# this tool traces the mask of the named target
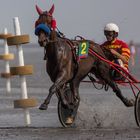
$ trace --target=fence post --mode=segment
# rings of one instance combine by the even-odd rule
[[[10,70],[11,75],[19,75],[20,77],[21,94],[21,99],[19,100],[15,100],[14,103],[14,107],[17,108],[23,108],[24,110],[25,123],[27,126],[31,124],[31,122],[30,113],[28,108],[30,107],[34,107],[38,104],[37,103],[36,99],[29,99],[28,97],[27,90],[27,86],[26,79],[25,75],[29,75],[33,73],[33,69],[32,65],[24,65],[24,61],[23,50],[21,44],[29,43],[29,35],[21,35],[20,26],[18,17],[15,17],[13,20],[14,26],[15,36],[9,37],[7,40],[8,45],[16,45],[19,63],[17,67],[11,67]]]
[[[10,73],[10,69],[9,60],[13,60],[14,59],[14,55],[9,53],[9,48],[7,44],[7,38],[11,36],[12,36],[12,34],[8,34],[7,28],[4,28],[4,34],[0,34],[0,39],[3,39],[4,41],[4,54],[0,55],[0,59],[5,60],[5,72],[3,73],[1,73],[1,77],[4,78],[6,78],[6,92],[7,94],[11,93],[11,82],[10,77],[11,77]]]

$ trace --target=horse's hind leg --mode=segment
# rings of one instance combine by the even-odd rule
[[[116,93],[117,97],[119,97],[124,104],[125,106],[129,107],[134,106],[134,102],[131,98],[131,100],[129,100],[125,97],[123,96],[120,90],[115,82],[110,81],[110,83],[108,83],[112,88],[115,93]]]
[[[134,106],[134,102],[131,98],[131,100],[129,100],[125,97],[122,95],[121,91],[118,87],[116,83],[112,80],[110,76],[109,71],[108,69],[102,69],[102,71],[100,71],[100,75],[105,82],[112,88],[115,93],[116,93],[117,97],[119,97],[124,104],[124,105],[128,107],[133,106]],[[102,68],[102,65],[99,65],[100,68]]]

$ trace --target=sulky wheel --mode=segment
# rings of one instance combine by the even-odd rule
[[[135,116],[136,122],[139,128],[140,126],[140,92],[138,92],[135,103],[135,107],[134,112],[135,110]]]
[[[9,46],[16,45],[24,44],[29,43],[29,39],[30,41],[29,36],[30,35],[18,35],[14,36],[7,38],[7,43]]]
[[[58,116],[61,123],[63,127],[72,127],[74,123],[76,117],[79,104],[76,105],[78,106],[75,106],[72,104],[73,100],[73,98],[70,88],[66,87],[64,91],[64,94],[66,99],[70,106],[70,108],[69,108],[65,106],[64,106],[60,99],[59,98],[58,107]],[[71,122],[72,123],[67,123],[67,120],[70,119],[71,119],[71,116],[73,118]]]

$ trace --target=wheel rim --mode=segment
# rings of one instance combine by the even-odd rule
[[[58,107],[58,111],[59,119],[62,125],[62,126],[67,127],[69,127],[73,124],[67,124],[65,123],[67,118],[69,117],[70,111],[69,109],[65,108],[62,104],[60,100],[59,99]]]
[[[135,116],[136,122],[138,127],[140,127],[140,92],[138,92],[135,103]]]

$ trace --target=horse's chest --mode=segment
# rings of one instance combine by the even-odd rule
[[[53,62],[47,62],[46,67],[47,72],[50,76],[51,77],[56,77],[59,71],[59,67],[57,63],[52,61]]]

